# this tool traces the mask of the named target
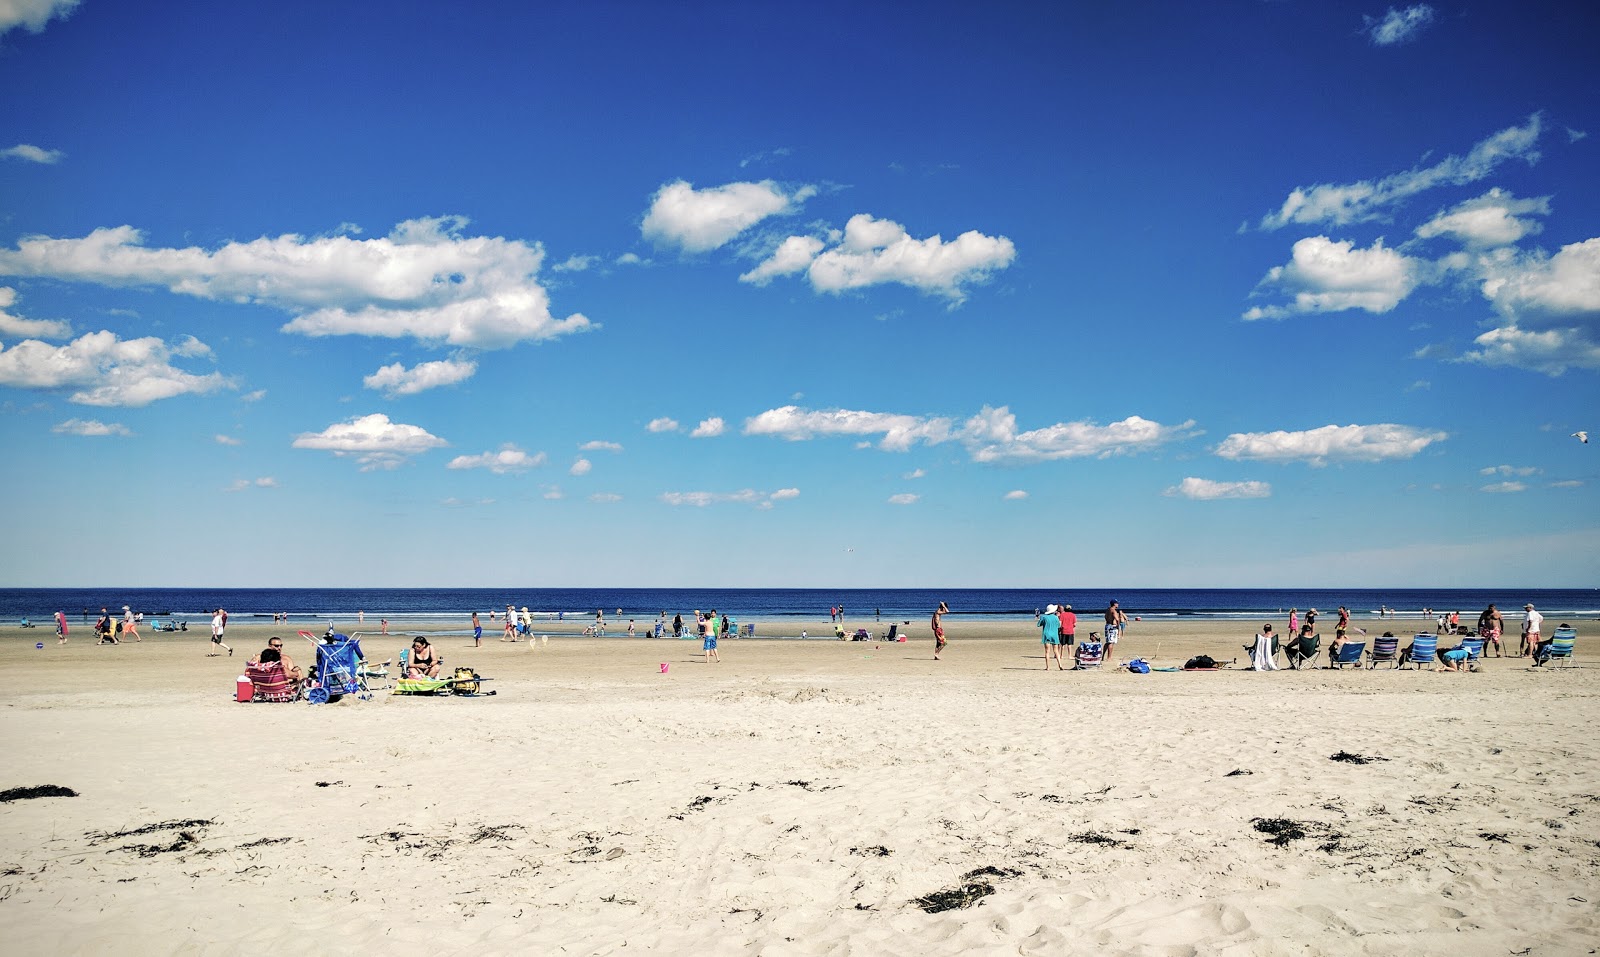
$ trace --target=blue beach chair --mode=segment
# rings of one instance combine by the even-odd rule
[[[1535,667],[1549,663],[1553,667],[1566,667],[1571,665],[1573,659],[1576,631],[1570,627],[1556,628],[1549,643],[1535,661]]]
[[[1342,670],[1345,666],[1350,665],[1360,668],[1366,647],[1366,641],[1348,641],[1340,647],[1337,653],[1330,656],[1330,668],[1338,668]]]
[[[1400,655],[1398,646],[1399,638],[1391,635],[1387,635],[1373,639],[1373,647],[1367,654],[1367,669],[1371,670],[1379,663],[1389,663],[1392,670],[1398,667],[1400,662]]]
[[[1419,633],[1414,636],[1412,643],[1404,652],[1402,658],[1402,666],[1408,663],[1420,670],[1422,665],[1428,665],[1437,666],[1437,636],[1430,633]]]
[[[1083,670],[1099,667],[1103,661],[1103,644],[1097,641],[1087,641],[1079,644],[1074,656],[1075,664],[1074,670]]]
[[[1458,647],[1465,649],[1468,653],[1468,661],[1473,662],[1478,661],[1482,656],[1486,643],[1485,639],[1477,638],[1463,638]]]

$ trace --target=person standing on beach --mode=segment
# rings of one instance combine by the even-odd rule
[[[1073,647],[1077,620],[1070,604],[1062,604],[1059,608],[1057,613],[1060,624],[1058,635],[1060,647],[1064,649]]]
[[[682,638],[683,622],[681,613],[675,613],[672,624],[673,634],[674,638]]]
[[[55,614],[56,626],[56,630],[59,640],[59,645],[66,645],[69,628],[63,611],[58,610]]]
[[[1118,600],[1112,600],[1104,614],[1104,626],[1105,642],[1104,663],[1108,665],[1114,665],[1116,648],[1127,624],[1127,615],[1121,610]]]
[[[1060,633],[1061,623],[1057,613],[1057,606],[1049,603],[1037,622],[1041,632],[1044,649],[1044,670],[1048,671],[1052,657],[1061,671],[1067,671],[1061,657]]]
[[[223,642],[226,625],[226,613],[224,609],[218,608],[213,616],[211,624],[211,643],[227,650],[230,658],[233,654],[233,649]],[[206,656],[219,656],[220,653],[214,652]]]
[[[1540,632],[1542,625],[1542,615],[1535,610],[1535,606],[1531,602],[1524,605],[1525,614],[1522,625],[1522,643],[1518,657],[1532,655],[1537,649],[1540,639]]]
[[[703,642],[703,648],[705,655],[706,663],[720,662],[720,656],[717,649],[718,639],[715,631],[714,620],[714,612],[699,618],[698,630]]]
[[[1296,606],[1292,607],[1289,616],[1287,633],[1292,637],[1299,635],[1299,618]]]
[[[934,660],[941,660],[941,654],[947,644],[945,633],[942,624],[942,616],[950,610],[944,601],[941,601],[931,617],[931,626],[935,641]]]
[[[515,606],[508,604],[503,630],[502,641],[509,640],[515,641],[517,625],[517,615]]]
[[[1504,626],[1504,622],[1494,603],[1490,603],[1480,615],[1477,624],[1479,636],[1485,640],[1485,652],[1492,645],[1496,651],[1496,657],[1504,657],[1502,637]]]
[[[1349,613],[1346,607],[1340,606],[1338,609],[1338,618],[1336,624],[1336,638],[1342,638],[1345,634],[1348,628],[1349,620]]]
[[[474,647],[481,647],[482,627],[478,613],[475,610],[471,615],[471,626],[473,631],[474,641]]]
[[[124,606],[123,637],[132,636],[136,642],[142,642],[137,627],[137,621],[135,616],[129,606]]]

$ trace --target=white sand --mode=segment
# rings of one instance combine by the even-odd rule
[[[469,663],[493,679],[494,698],[379,698],[322,706],[234,704],[231,684],[271,627],[233,628],[238,658],[205,658],[203,634],[147,636],[141,645],[96,648],[85,636],[59,650],[47,630],[0,629],[8,765],[0,787],[64,784],[81,796],[0,803],[0,921],[9,954],[393,953],[670,954],[1588,954],[1600,935],[1600,745],[1594,737],[1600,667],[1580,637],[1580,667],[1550,673],[1517,659],[1487,661],[1481,674],[1395,672],[1043,673],[1039,647],[1020,627],[953,623],[948,660],[932,662],[929,644],[723,641],[723,664],[706,666],[691,641],[553,639],[547,647],[440,639],[448,667]],[[1171,665],[1200,650],[1230,658],[1252,628],[1138,624],[1123,649]],[[928,914],[913,901],[974,880],[994,889],[971,906]],[[1251,826],[1254,818],[1298,821],[1307,834],[1281,849]],[[397,654],[404,638],[367,639],[378,658]],[[105,835],[194,819],[206,822],[116,838]],[[1330,761],[1339,750],[1386,759],[1365,764]]]

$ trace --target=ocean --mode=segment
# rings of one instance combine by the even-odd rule
[[[0,620],[13,621],[26,617],[43,625],[59,610],[71,621],[93,620],[102,606],[118,612],[126,605],[146,616],[193,621],[208,619],[214,608],[225,607],[233,621],[287,612],[291,622],[351,625],[363,611],[370,626],[383,617],[400,629],[410,620],[466,620],[473,610],[486,618],[491,610],[525,606],[542,619],[591,619],[601,609],[609,621],[653,622],[659,613],[688,615],[694,609],[714,609],[748,623],[765,619],[822,618],[835,605],[843,606],[847,621],[926,619],[941,600],[949,604],[950,618],[1029,619],[1046,604],[1066,602],[1080,613],[1101,611],[1115,598],[1129,616],[1144,619],[1203,619],[1244,620],[1282,616],[1292,607],[1330,614],[1342,604],[1357,618],[1376,618],[1380,608],[1396,609],[1402,617],[1417,617],[1424,608],[1471,618],[1493,601],[1508,619],[1520,614],[1523,603],[1533,602],[1545,616],[1600,617],[1600,589],[1475,588],[1471,589],[1170,589],[1111,588],[1089,589],[884,589],[436,588],[384,589],[362,588],[163,588],[85,587],[0,590]]]

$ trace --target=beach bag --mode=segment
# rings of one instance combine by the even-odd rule
[[[474,670],[469,667],[457,667],[454,673],[455,681],[452,691],[457,694],[468,695],[478,694],[479,689],[478,676]]]
[[[1184,669],[1213,669],[1217,666],[1214,659],[1207,655],[1198,655],[1188,660],[1185,664]]]
[[[1133,659],[1127,663],[1127,668],[1131,673],[1144,674],[1150,673],[1150,668],[1147,662],[1142,659]]]

